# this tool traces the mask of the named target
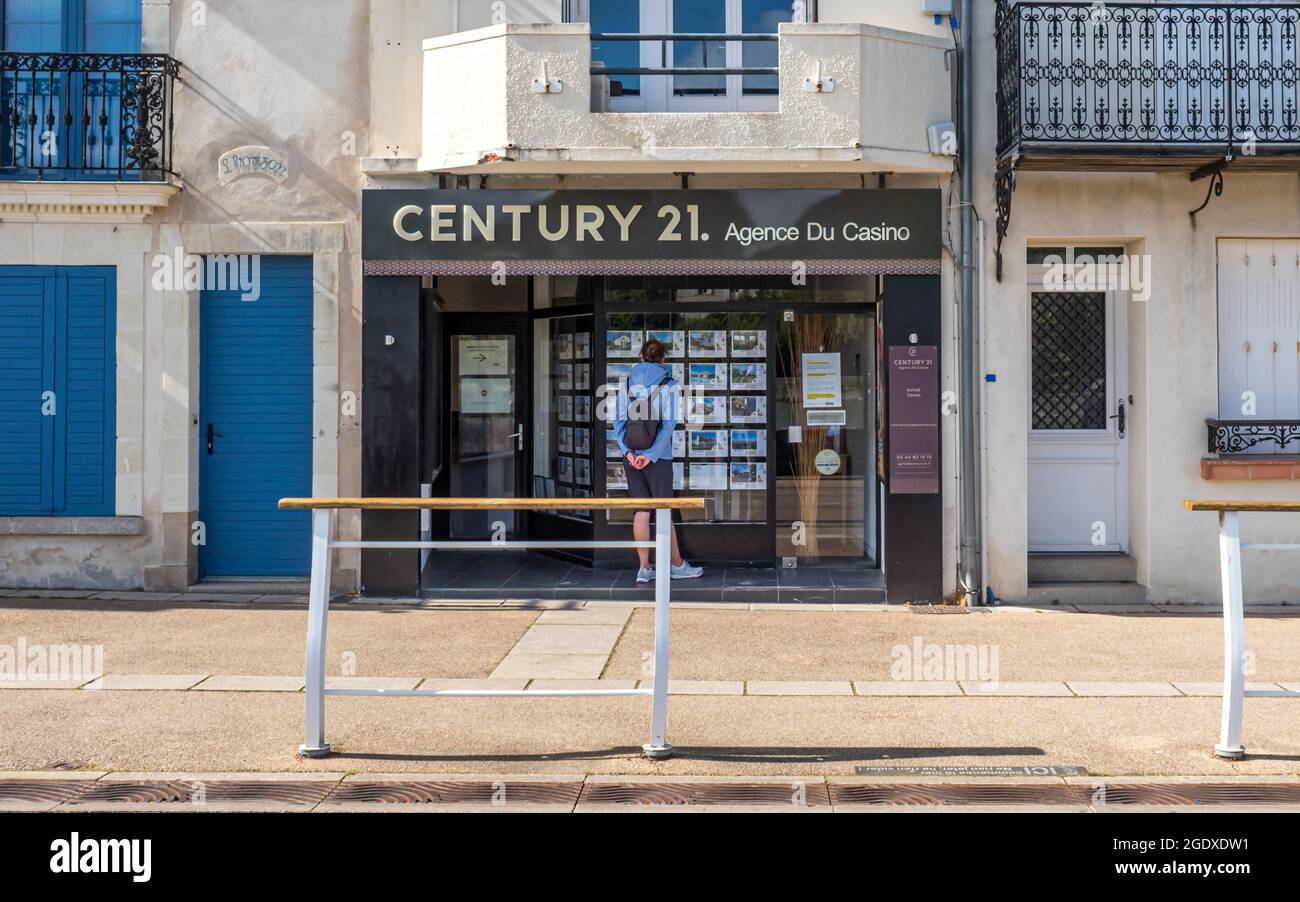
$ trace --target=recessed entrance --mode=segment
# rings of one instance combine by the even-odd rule
[[[1030,266],[1036,286],[1029,291],[1031,334],[1031,385],[1028,451],[1028,544],[1030,553],[1093,552],[1128,552],[1128,454],[1126,441],[1130,403],[1126,379],[1125,318],[1121,291],[1047,290],[1045,265]]]
[[[848,572],[879,568],[879,484],[876,468],[876,286],[874,278],[812,280],[811,287],[793,287],[772,279],[570,279],[534,277],[529,314],[442,312],[437,352],[426,356],[441,387],[441,411],[425,419],[425,443],[440,446],[443,466],[426,478],[435,497],[624,497],[627,482],[613,433],[613,403],[645,340],[656,337],[667,345],[674,377],[688,392],[687,419],[673,434],[674,490],[705,496],[706,509],[678,523],[685,556],[713,568],[821,568],[842,570],[845,587],[866,587]],[[429,527],[434,538],[627,538],[631,514],[557,510],[523,514],[474,512],[432,517]],[[599,552],[570,559],[600,569],[627,569],[631,559],[621,552]],[[497,289],[486,279],[457,281],[455,292],[483,299]],[[454,296],[444,300],[436,288],[427,295],[434,306],[459,306]],[[521,563],[552,576],[554,569],[521,556]],[[434,554],[425,565],[440,570],[448,559]]]

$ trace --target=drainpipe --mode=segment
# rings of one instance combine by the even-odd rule
[[[959,65],[960,91],[958,116],[960,125],[958,162],[960,167],[960,310],[959,375],[960,513],[959,520],[960,544],[958,556],[959,582],[967,607],[983,604],[980,559],[980,530],[977,475],[980,470],[977,441],[976,370],[979,364],[976,349],[976,294],[974,253],[975,215],[973,204],[973,146],[974,96],[973,88],[974,0],[961,0]]]

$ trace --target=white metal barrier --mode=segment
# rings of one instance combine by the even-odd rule
[[[703,498],[651,499],[593,499],[351,498],[285,498],[278,503],[281,509],[308,509],[312,511],[311,573],[306,656],[305,740],[298,750],[305,757],[326,757],[331,751],[324,734],[324,696],[473,697],[568,697],[651,696],[651,737],[642,750],[649,758],[666,758],[672,755],[672,746],[665,740],[669,662],[669,613],[671,586],[671,510],[704,509]],[[655,558],[655,624],[653,681],[651,689],[528,690],[443,690],[327,689],[324,664],[333,548],[502,550],[521,549],[654,549]],[[652,541],[353,541],[332,539],[333,511],[346,509],[408,511],[433,510],[651,510],[656,510],[655,537]]]
[[[1242,741],[1242,711],[1244,697],[1298,697],[1300,693],[1283,690],[1245,690],[1245,673],[1244,602],[1243,598],[1241,553],[1245,550],[1300,550],[1300,544],[1242,544],[1240,539],[1239,512],[1285,512],[1300,513],[1300,502],[1226,501],[1190,500],[1183,505],[1189,511],[1213,511],[1219,513],[1224,632],[1224,677],[1220,740],[1213,749],[1220,758],[1238,759],[1244,756]]]

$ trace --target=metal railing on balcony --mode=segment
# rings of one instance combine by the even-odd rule
[[[775,60],[777,53],[776,47],[766,48],[760,45],[776,45],[778,34],[762,33],[722,34],[708,33],[593,33],[591,75],[608,79],[610,95],[617,97],[642,95],[642,78],[672,77],[672,94],[677,97],[723,97],[736,91],[751,96],[776,96],[779,92],[779,66],[745,64]],[[658,43],[657,65],[644,65],[654,57],[641,51],[641,44]],[[635,44],[634,52],[604,45]],[[728,85],[728,76],[737,76],[739,84]]]
[[[0,179],[28,179],[161,180],[175,173],[172,153],[174,85],[182,65],[170,56],[156,54],[37,53],[0,52]]]
[[[730,75],[749,76],[779,76],[779,67],[747,66],[726,66],[726,45],[731,42],[778,42],[778,34],[733,34],[677,33],[673,34],[593,33],[591,39],[593,44],[604,42],[658,42],[660,46],[660,65],[656,67],[632,66],[592,66],[592,74],[616,76],[667,75],[693,76]],[[669,65],[669,44],[700,44],[700,66],[683,66]],[[710,65],[711,44],[715,62],[720,52],[723,59],[723,65]]]
[[[1300,420],[1223,420],[1210,418],[1206,420],[1209,453],[1221,455],[1240,454],[1271,445],[1273,453],[1291,453],[1300,451]]]
[[[1300,148],[1297,36],[1300,8],[1293,4],[1217,4],[1051,3],[998,0],[996,23],[998,67],[998,151],[1003,157],[1033,145],[1056,144],[1127,148],[1144,145],[1172,147],[1204,145]]]

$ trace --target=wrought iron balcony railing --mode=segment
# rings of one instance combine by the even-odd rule
[[[1291,152],[1300,150],[1297,41],[1300,7],[1293,4],[1217,4],[1051,3],[998,0],[996,21],[998,65],[998,151],[1004,159],[1038,145],[1061,144],[1092,150],[1160,145],[1162,153],[1207,145]]]
[[[174,85],[182,64],[165,54],[37,53],[4,52],[0,54],[0,179],[33,179],[162,180],[174,174],[172,150]]]
[[[1295,444],[1295,451],[1300,452],[1300,420],[1230,420],[1206,419],[1209,453],[1223,455],[1243,453],[1262,446],[1272,445],[1274,453],[1288,453]]]
[[[710,33],[592,33],[591,38],[593,61],[590,74],[609,77],[611,96],[624,97],[643,95],[642,78],[674,78],[671,88],[674,96],[699,98],[724,97],[737,88],[728,86],[727,76],[741,76],[741,89],[745,95],[775,97],[779,94],[778,35],[773,33],[714,34]],[[647,66],[640,49],[643,43],[658,43],[657,65]]]

